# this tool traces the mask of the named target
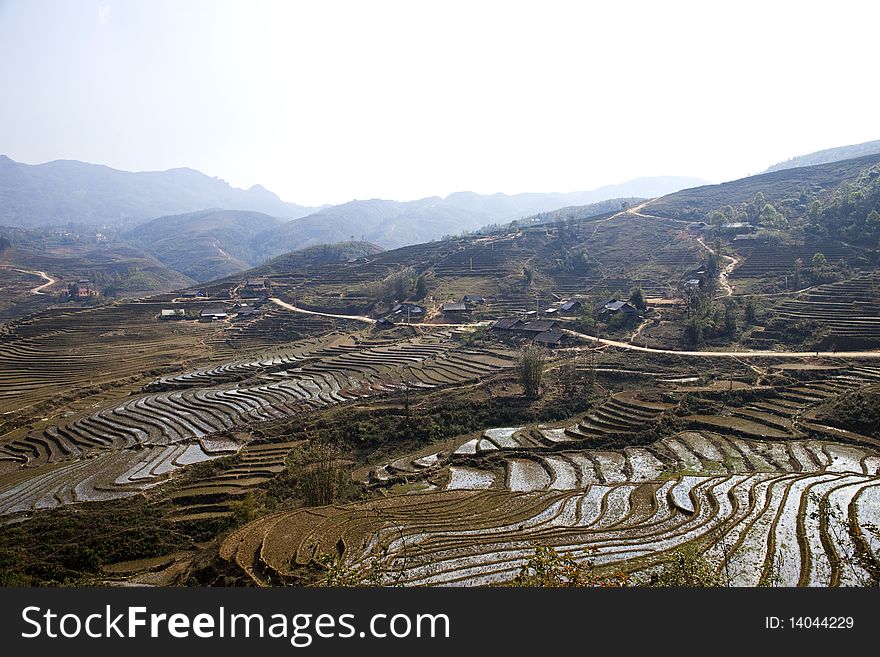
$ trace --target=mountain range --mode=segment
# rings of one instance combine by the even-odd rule
[[[49,225],[82,224],[98,226],[132,226],[160,216],[190,212],[211,208],[257,211],[290,220],[307,215],[319,209],[285,202],[273,193],[258,185],[246,190],[234,188],[224,181],[188,168],[180,168],[157,172],[125,172],[105,166],[67,160],[61,160],[35,165],[22,164],[0,154],[0,225],[24,227],[43,227]]]

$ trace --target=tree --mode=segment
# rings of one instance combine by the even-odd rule
[[[350,484],[349,468],[343,458],[346,452],[341,445],[328,443],[311,443],[294,451],[288,458],[289,467],[296,482],[295,490],[306,506],[320,506],[332,504],[341,500]]]
[[[797,258],[794,263],[794,270],[792,282],[792,287],[796,290],[800,289],[800,285],[802,280],[803,264],[803,259]]]
[[[543,375],[545,358],[543,350],[537,347],[529,345],[523,348],[517,367],[520,382],[527,396],[532,397],[537,397],[540,388]]]
[[[667,563],[659,574],[652,578],[651,582],[652,586],[669,587],[685,587],[689,588],[702,587],[721,587],[727,585],[727,581],[718,568],[713,565],[695,546],[690,544],[676,550],[673,554],[671,561]]]
[[[631,292],[629,299],[630,303],[635,307],[640,310],[644,310],[647,308],[647,304],[645,300],[644,293],[641,287],[634,287]]]
[[[539,546],[532,557],[523,565],[518,575],[509,585],[519,587],[565,588],[570,587],[623,587],[628,585],[628,577],[623,573],[617,573],[606,576],[600,576],[593,572],[593,561],[587,557],[581,564],[570,554],[561,555],[551,546]]]
[[[768,203],[762,209],[759,216],[760,223],[771,228],[784,228],[788,226],[788,221],[783,214],[776,210],[774,206]]]
[[[522,271],[524,285],[527,289],[532,283],[533,279],[533,273],[531,269],[525,266]]]
[[[822,274],[827,266],[827,259],[825,255],[820,252],[816,252],[813,256],[811,260],[811,265],[814,273],[818,275]]]
[[[737,324],[737,315],[735,303],[730,302],[730,303],[725,304],[724,319],[725,334],[729,337],[735,337],[738,329]]]
[[[755,196],[749,208],[749,219],[756,219],[759,217],[762,210],[766,204],[766,202],[763,192],[758,192]]]
[[[704,343],[704,321],[697,315],[693,315],[688,321],[685,326],[684,336],[687,343],[694,346],[702,346]]]
[[[416,278],[414,297],[419,300],[423,299],[427,296],[428,290],[427,278],[424,273],[419,275],[417,279]]]
[[[757,312],[756,305],[753,299],[749,298],[746,302],[744,312],[745,320],[747,324],[752,325],[756,322],[757,316]]]

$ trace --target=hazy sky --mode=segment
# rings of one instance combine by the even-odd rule
[[[759,172],[778,160],[819,149],[880,138],[877,42],[880,2],[677,2],[427,1],[331,0],[268,2],[203,0],[0,0],[0,152],[25,163],[74,158],[133,171],[189,166],[244,188],[259,182],[289,201],[312,204],[378,197],[404,200],[467,189],[483,193],[582,190],[645,175],[694,175],[716,182]]]

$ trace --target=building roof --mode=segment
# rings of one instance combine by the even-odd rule
[[[626,312],[635,312],[636,308],[627,302],[618,300],[613,300],[606,303],[603,307],[606,310],[613,312],[621,311]]]
[[[545,344],[557,344],[562,341],[563,335],[561,331],[555,330],[549,330],[536,335],[533,341]]]
[[[467,312],[467,307],[465,303],[453,302],[455,303],[447,303],[442,305],[442,312]]]
[[[492,329],[499,330],[515,330],[525,323],[519,318],[515,317],[506,317],[493,322]]]
[[[579,301],[575,300],[570,300],[565,302],[560,306],[560,310],[566,311],[580,308],[583,304]]]
[[[179,316],[184,315],[184,309],[163,309],[159,312],[161,316]]]
[[[422,313],[426,312],[426,308],[417,304],[406,302],[397,304],[392,308],[392,312],[397,313],[408,310],[411,313]]]
[[[529,322],[523,326],[522,330],[527,332],[542,333],[556,329],[559,325],[557,321],[543,320]]]
[[[228,316],[226,309],[222,308],[212,308],[210,309],[204,309],[200,312],[200,316]]]
[[[468,294],[462,298],[462,302],[467,303],[479,303],[481,304],[486,302],[485,298],[479,295],[472,295]]]

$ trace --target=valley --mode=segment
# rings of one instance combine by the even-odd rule
[[[243,210],[198,212],[184,219],[170,216],[130,229],[140,242],[136,254],[113,242],[62,249],[57,237],[20,233],[2,253],[5,313],[0,329],[0,505],[2,576],[7,584],[318,585],[342,581],[350,585],[508,585],[539,549],[548,548],[599,574],[635,586],[655,585],[685,550],[695,551],[724,586],[872,586],[880,575],[880,432],[873,421],[880,393],[880,263],[868,211],[879,198],[877,154],[861,158],[789,169],[645,200],[630,198],[605,208],[567,207],[398,248],[345,238],[253,262],[248,239],[282,225],[270,216]],[[46,303],[111,245],[118,260],[126,253],[172,274],[155,289]],[[846,238],[853,229],[867,231],[858,245]]]

